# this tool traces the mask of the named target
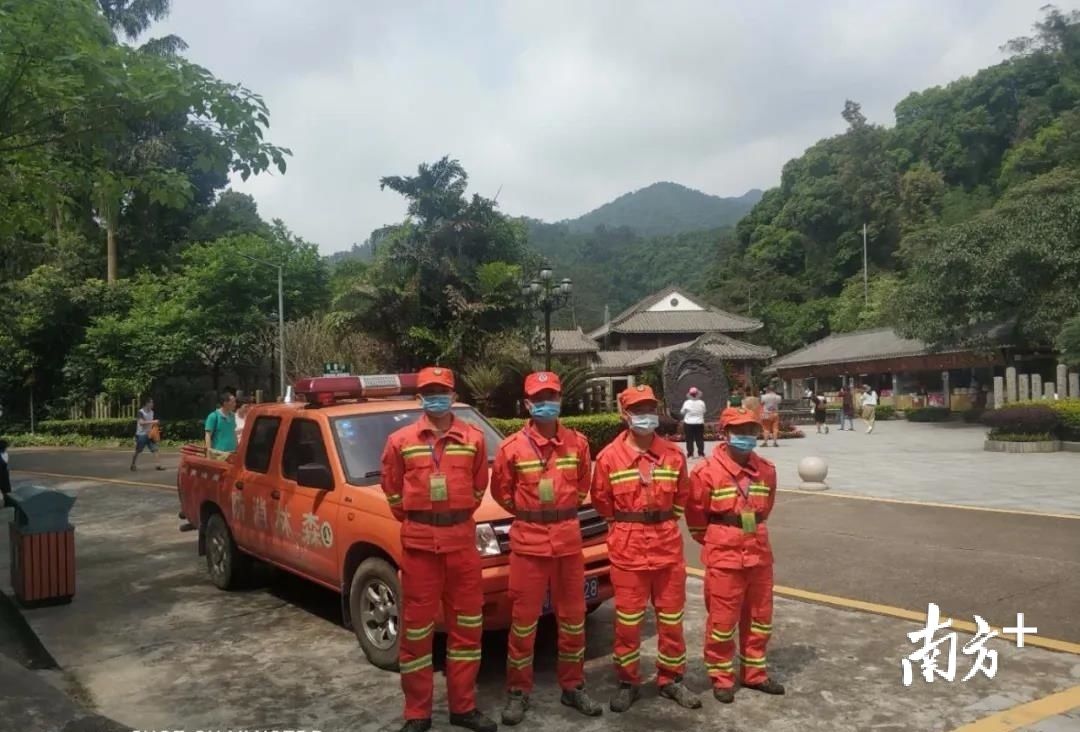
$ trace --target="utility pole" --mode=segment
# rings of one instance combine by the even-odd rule
[[[863,229],[863,248],[864,270],[864,306],[868,306],[868,263],[867,230],[867,226],[864,222]]]

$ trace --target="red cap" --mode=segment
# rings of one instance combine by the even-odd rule
[[[720,429],[722,430],[728,427],[746,424],[759,424],[757,417],[754,411],[741,407],[727,407],[722,412],[720,416]]]
[[[425,367],[419,373],[417,379],[417,389],[421,389],[427,386],[438,385],[453,389],[455,385],[453,372],[449,369],[441,367]]]
[[[558,375],[553,372],[535,372],[530,374],[525,378],[524,391],[526,397],[530,397],[544,390],[552,390],[561,393],[561,382]]]
[[[643,402],[651,402],[656,403],[657,399],[651,387],[647,385],[642,384],[632,387],[630,387],[621,392],[618,397],[620,406],[624,410],[636,404]]]

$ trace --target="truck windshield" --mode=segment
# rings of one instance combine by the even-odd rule
[[[332,419],[334,436],[344,471],[348,477],[349,482],[358,485],[376,483],[381,470],[381,456],[388,436],[397,430],[418,420],[422,414],[421,409],[411,408],[401,410],[341,417]],[[469,407],[457,407],[452,410],[457,418],[461,418],[479,428],[484,433],[489,463],[493,460],[503,436],[475,410]]]

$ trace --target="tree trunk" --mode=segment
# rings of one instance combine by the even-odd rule
[[[106,226],[107,240],[107,283],[115,283],[117,276],[118,258],[115,225],[111,222],[107,222]]]

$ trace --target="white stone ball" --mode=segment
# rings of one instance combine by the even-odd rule
[[[811,483],[824,483],[828,470],[827,462],[822,458],[814,456],[802,458],[798,465],[798,471],[799,475],[804,482]]]

